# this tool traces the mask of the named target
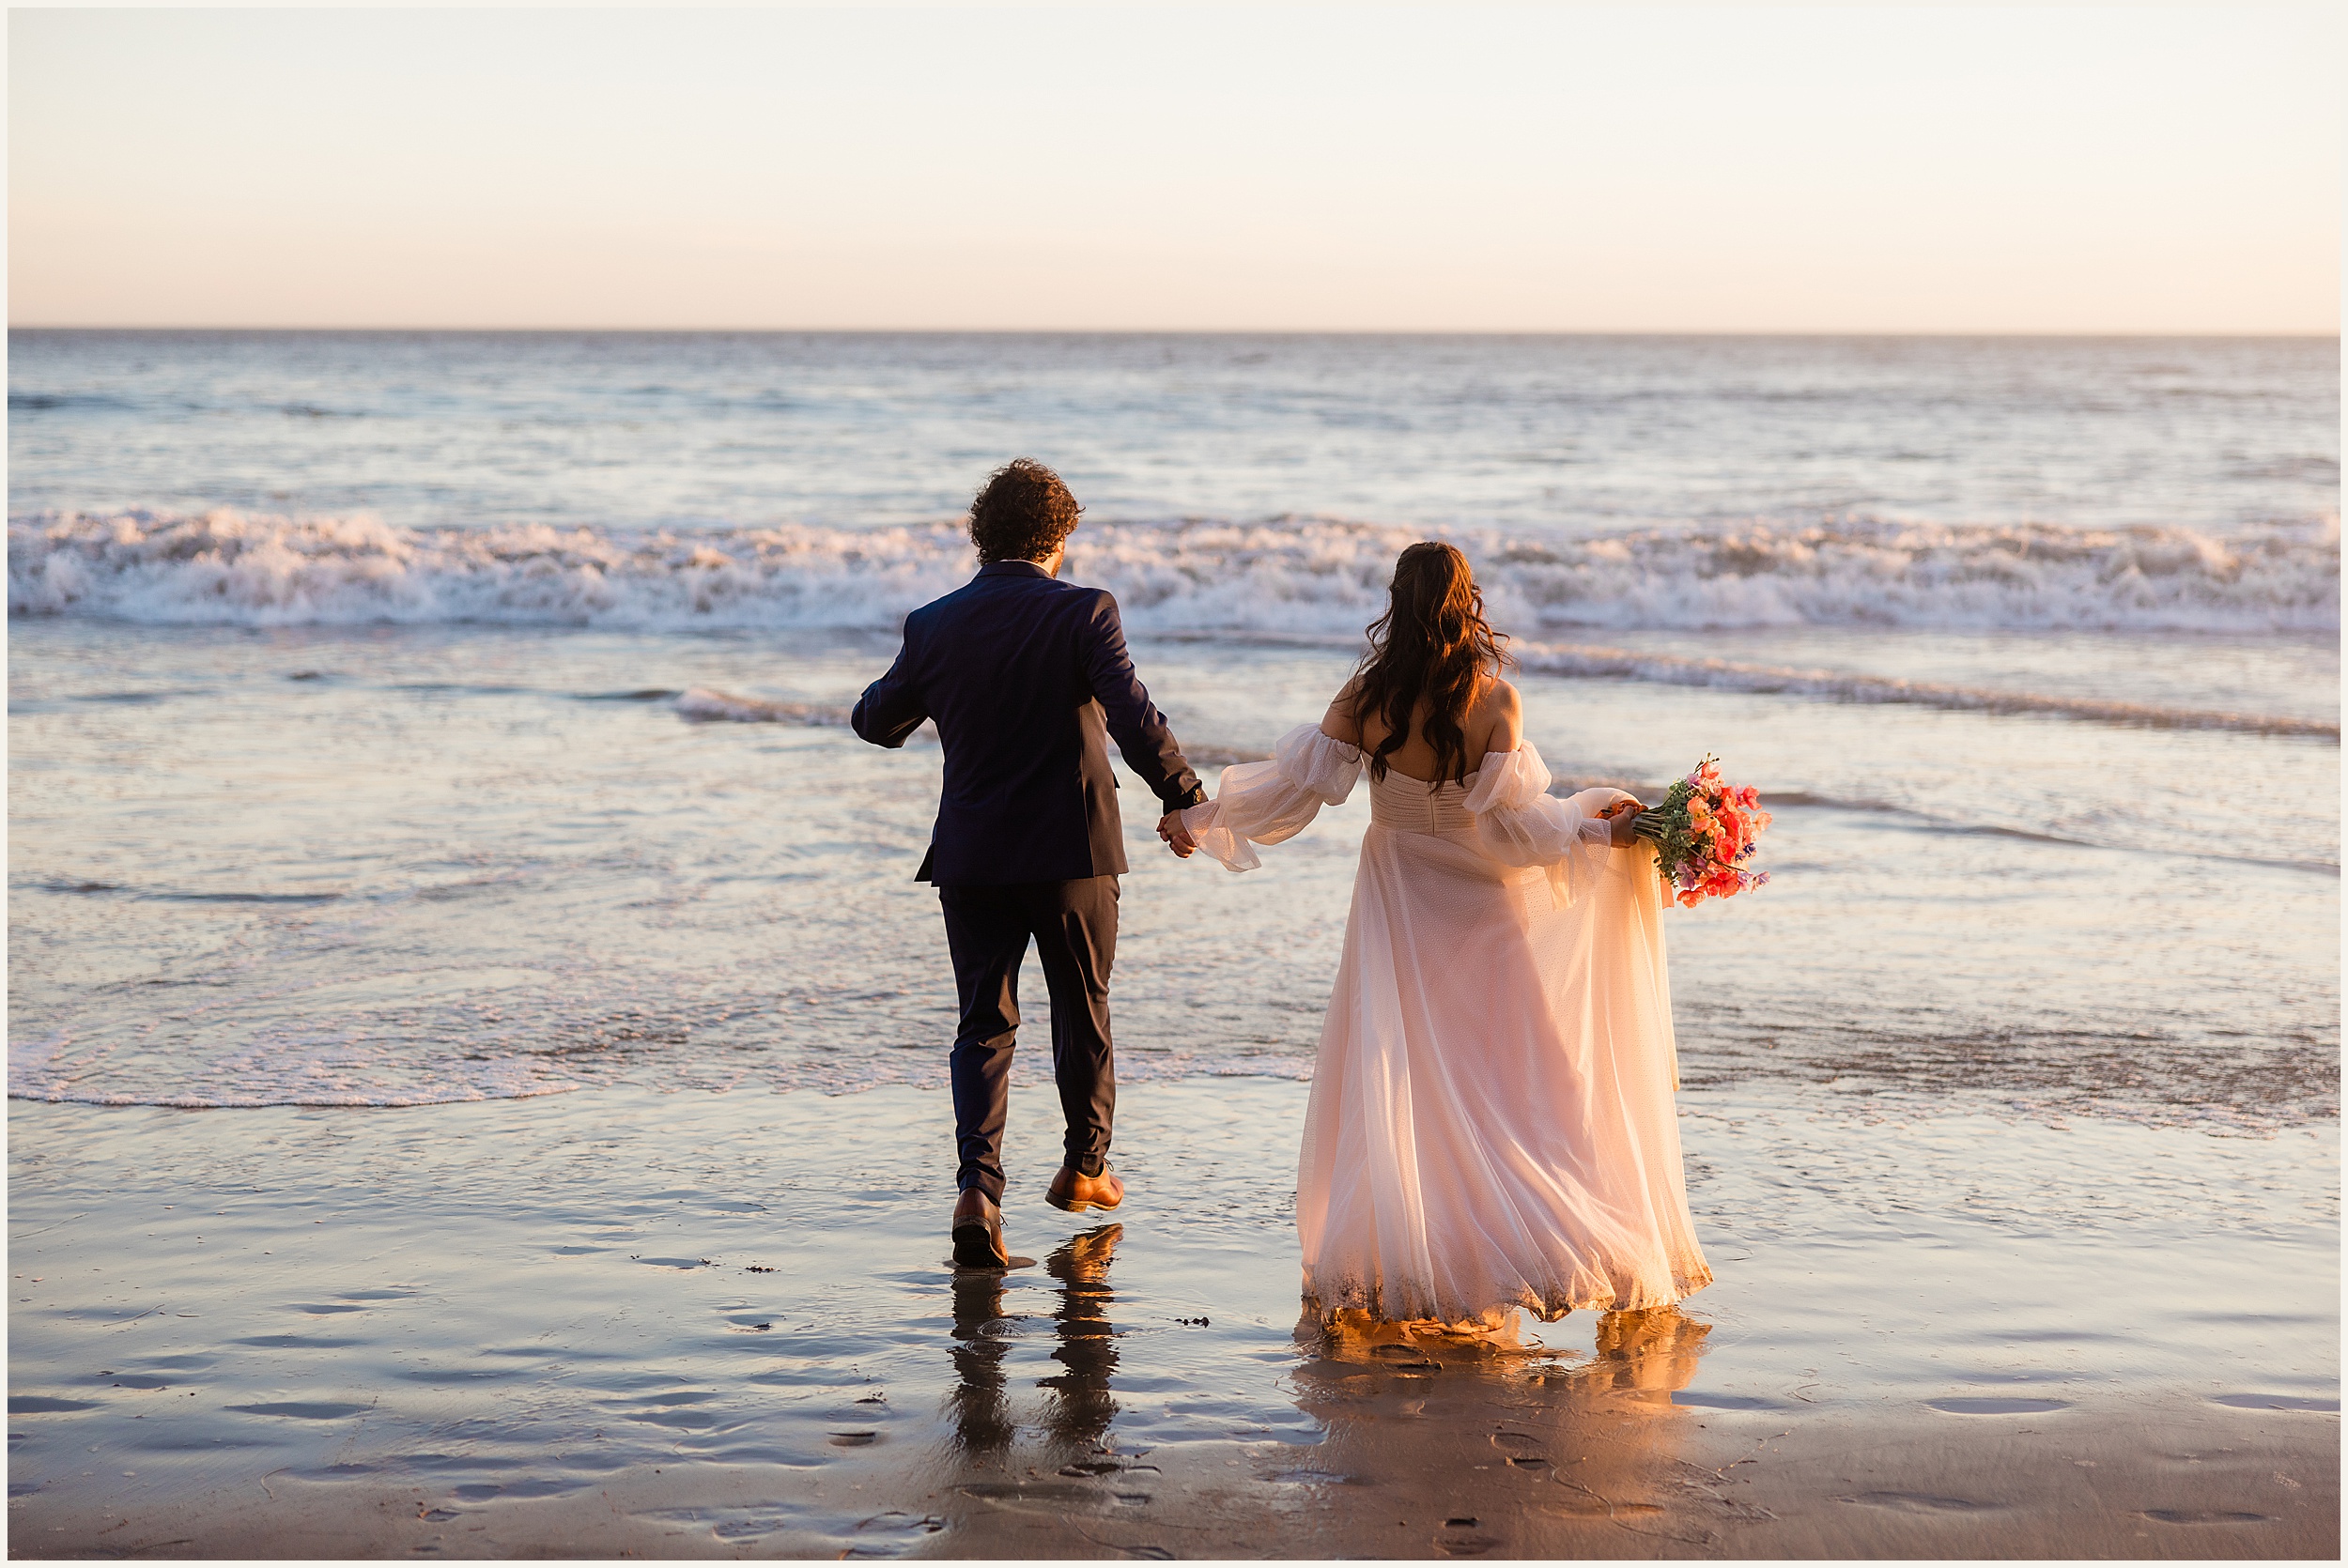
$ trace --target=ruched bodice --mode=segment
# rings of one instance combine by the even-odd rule
[[[1477,775],[1470,774],[1465,782],[1448,782],[1431,789],[1427,782],[1389,770],[1383,778],[1372,778],[1370,791],[1373,823],[1392,830],[1448,838],[1474,837],[1475,827],[1475,817],[1465,807]]]

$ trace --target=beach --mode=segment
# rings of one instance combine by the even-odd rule
[[[871,335],[13,333],[10,393],[9,1546],[16,1556],[2333,1556],[2340,1549],[2338,347],[2294,341],[1167,338]],[[935,891],[913,881],[937,797],[935,740],[885,754],[844,727],[908,609],[967,574],[955,508],[1012,449],[1058,461],[1088,508],[1066,573],[1118,592],[1140,673],[1207,782],[1318,715],[1351,666],[1400,544],[1453,537],[1475,561],[1556,787],[1660,791],[1710,751],[1772,811],[1764,890],[1667,915],[1691,1207],[1717,1281],[1674,1311],[1520,1324],[1514,1341],[1332,1339],[1300,1314],[1295,1148],[1367,806],[1359,794],[1243,876],[1165,854],[1129,779],[1116,1007],[1121,1209],[1067,1217],[1040,1201],[1058,1155],[1039,974],[1011,1111],[1008,1275],[957,1275],[947,1261],[952,996]]]
[[[13,1108],[12,1546],[16,1555],[886,1555],[2325,1556],[2337,1539],[2338,1391],[2321,1369],[2337,1339],[2333,1130],[2229,1142],[2214,1161],[2194,1130],[2013,1125],[1994,1110],[1847,1093],[1689,1095],[1691,1200],[1721,1281],[1676,1312],[1566,1318],[1506,1350],[1460,1342],[1325,1343],[1299,1318],[1286,1161],[1303,1086],[1236,1078],[1130,1089],[1118,1150],[1134,1193],[1115,1217],[1058,1215],[1036,1197],[1057,1145],[1038,1085],[1015,1102],[1007,1231],[1021,1268],[957,1275],[944,1256],[945,1097],[901,1086],[845,1097],[604,1089],[533,1099],[369,1111]],[[1985,1145],[2012,1196],[1985,1202]]]

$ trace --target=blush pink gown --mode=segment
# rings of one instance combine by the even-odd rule
[[[1299,1165],[1297,1208],[1306,1298],[1327,1319],[1352,1308],[1379,1320],[1495,1326],[1518,1306],[1551,1321],[1574,1309],[1639,1309],[1671,1304],[1710,1282],[1687,1206],[1674,1097],[1678,1080],[1653,848],[1614,848],[1599,810],[1621,792],[1596,789],[1561,800],[1548,795],[1551,775],[1529,742],[1513,753],[1487,755],[1478,772],[1437,789],[1392,772],[1375,782],[1342,955],[1321,1040]],[[1260,865],[1253,846],[1281,842],[1349,795],[1364,768],[1361,752],[1305,725],[1282,737],[1273,761],[1227,768],[1214,799],[1184,816],[1202,849],[1234,871]]]

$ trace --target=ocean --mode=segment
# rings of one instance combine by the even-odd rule
[[[9,375],[9,1526],[18,1553],[1231,1555],[2322,1555],[2338,1549],[2340,910],[2339,353],[2331,341],[11,332]],[[1087,508],[1065,575],[1117,592],[1140,672],[1207,780],[1319,715],[1352,666],[1398,549],[1432,535],[1470,554],[1559,788],[1616,782],[1651,796],[1709,752],[1771,810],[1762,890],[1667,915],[1691,1206],[1717,1282],[1678,1309],[1523,1326],[1517,1345],[1332,1343],[1297,1319],[1295,1143],[1367,807],[1361,793],[1242,876],[1166,855],[1130,780],[1116,1011],[1123,1207],[1073,1218],[1034,1201],[1058,1157],[1039,975],[1011,1112],[1007,1275],[950,1268],[951,983],[933,890],[914,882],[939,784],[935,739],[883,753],[845,727],[909,610],[972,570],[957,518],[989,469],[1018,453],[1057,465]]]
[[[2140,1117],[2262,1125],[2336,1115],[2339,1002],[2339,361],[2332,341],[100,332],[10,334],[11,1094],[37,1099],[192,1105],[414,1103],[613,1084],[842,1088],[940,1081],[951,992],[919,859],[935,784],[935,747],[883,755],[843,728],[905,611],[968,576],[957,515],[990,467],[1021,453],[1057,465],[1088,509],[1066,574],[1118,592],[1143,677],[1208,775],[1315,716],[1348,669],[1400,546],[1431,535],[1467,549],[1517,657],[1533,735],[1561,779],[1657,789],[1709,751],[1776,810],[1766,893],[1675,917],[1682,1047],[1693,1083],[1789,1075]],[[1340,931],[1358,801],[1247,878],[1166,860],[1131,792],[1135,867],[1117,1001],[1125,1074],[1306,1073]]]

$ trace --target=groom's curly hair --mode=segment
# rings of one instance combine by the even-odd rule
[[[1054,469],[1023,456],[994,471],[978,493],[969,511],[968,532],[982,562],[1040,560],[1059,546],[1078,524],[1081,508]]]

